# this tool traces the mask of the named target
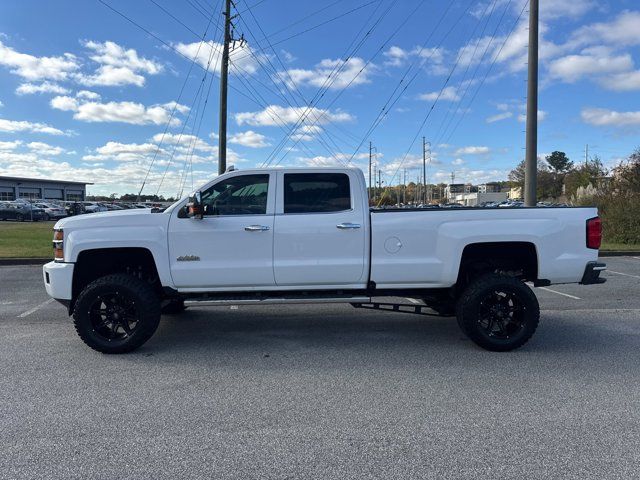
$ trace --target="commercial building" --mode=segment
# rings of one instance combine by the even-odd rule
[[[19,199],[32,199],[63,201],[81,201],[85,200],[86,194],[86,185],[90,185],[93,183],[71,181],[40,179],[21,177],[0,176],[0,201],[9,201]]]
[[[467,206],[476,206],[488,202],[496,202],[498,203],[507,200],[507,192],[490,192],[488,193],[474,192],[466,193],[455,194],[450,198],[450,202],[457,203]]]

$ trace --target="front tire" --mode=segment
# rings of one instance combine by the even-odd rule
[[[457,321],[462,331],[475,343],[486,350],[495,351],[508,351],[518,348],[526,343],[534,333],[539,323],[539,305],[536,297],[532,290],[520,280],[511,276],[491,273],[483,275],[470,283],[458,300],[456,308]]]
[[[73,313],[74,325],[79,336],[89,347],[102,353],[113,354],[130,352],[138,348],[151,338],[158,326],[161,314],[160,301],[152,286],[142,280],[127,274],[111,274],[93,281],[79,295]]]

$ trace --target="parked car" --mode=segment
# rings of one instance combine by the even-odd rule
[[[83,214],[85,213],[85,208],[83,203],[81,202],[67,201],[64,206],[67,216],[73,216]]]
[[[187,306],[345,303],[360,308],[376,308],[375,297],[410,297],[443,316],[456,316],[463,333],[480,346],[491,351],[509,351],[526,343],[538,326],[540,308],[531,287],[563,283],[597,284],[606,281],[598,276],[607,266],[597,261],[602,227],[595,208],[470,209],[370,209],[364,176],[361,170],[350,168],[277,168],[227,172],[211,181],[189,197],[178,201],[160,214],[148,209],[124,211],[117,214],[80,216],[63,219],[54,226],[54,260],[43,267],[46,292],[68,307],[78,334],[89,347],[105,353],[121,353],[137,349],[155,333],[163,311],[177,313]],[[414,314],[418,308],[413,302],[409,307]]]
[[[3,202],[0,206],[0,220],[32,221],[36,221],[43,220],[45,216],[45,212],[42,208],[38,208],[27,202],[21,201],[13,201],[11,202]]]
[[[40,208],[44,210],[43,220],[58,219],[67,216],[66,210],[61,206],[49,203],[38,202],[34,203],[35,207]]]
[[[123,207],[119,206],[121,205],[113,204],[104,204],[108,211],[116,211],[123,210]]]
[[[100,203],[96,202],[85,201],[84,203],[83,201],[84,209],[85,213],[95,213],[108,211],[107,207]]]

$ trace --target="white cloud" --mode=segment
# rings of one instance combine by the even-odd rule
[[[383,56],[389,59],[384,62],[385,65],[394,66],[399,66],[403,65],[406,60],[409,56],[409,52],[397,46],[391,46],[387,51],[383,52]]]
[[[569,83],[572,83],[584,77],[592,78],[600,74],[625,72],[633,68],[633,60],[630,54],[613,54],[609,48],[605,47],[593,47],[584,50],[579,54],[575,54],[564,56],[554,60],[549,63],[549,72],[552,77],[557,78]]]
[[[417,46],[412,49],[404,49],[398,46],[391,46],[388,50],[382,53],[386,58],[384,65],[391,67],[399,67],[404,65],[412,58],[416,56],[421,59],[419,66],[421,68],[425,67],[429,73],[439,75],[445,73],[446,69],[443,65],[445,50],[442,48]]]
[[[537,114],[537,118],[538,122],[540,122],[546,119],[547,113],[547,112],[542,110],[538,110]],[[526,113],[522,113],[518,115],[518,121],[522,123],[526,121]]]
[[[302,125],[291,135],[291,139],[295,141],[311,141],[315,139],[318,135],[324,131],[323,128],[317,125]]]
[[[457,149],[454,153],[454,155],[481,155],[490,153],[489,147],[485,146],[466,146]]]
[[[586,108],[581,111],[581,117],[584,122],[596,126],[604,126],[623,127],[640,125],[640,111],[630,111],[622,112],[601,108]]]
[[[167,106],[173,104],[146,106],[139,103],[125,101],[121,102],[113,102],[101,103],[94,101],[88,101],[84,102],[72,97],[64,96],[59,96],[52,99],[50,103],[51,107],[56,109],[75,112],[74,117],[75,119],[86,122],[118,122],[139,125],[153,124],[158,125],[166,124],[169,120],[171,113],[171,108]],[[181,121],[174,116],[171,121],[171,125],[179,125]],[[181,110],[188,107],[180,106]]]
[[[434,101],[438,99],[442,101],[456,101],[460,99],[460,96],[458,95],[456,87],[448,86],[443,89],[441,94],[440,91],[436,91],[419,95],[420,100],[430,101]]]
[[[297,166],[301,163],[308,166],[317,167],[344,167],[346,163],[347,165],[352,155],[344,154],[337,154],[333,156],[324,156],[320,155],[312,157],[301,157],[297,158]],[[361,160],[368,159],[368,153],[362,153],[354,156],[353,160]]]
[[[309,119],[315,123],[320,125],[332,122],[342,122],[354,120],[349,113],[338,111],[333,112],[326,110],[313,107],[310,110],[305,107],[284,107],[276,105],[270,105],[263,110],[255,112],[242,112],[235,114],[235,119],[238,125],[265,126],[276,126],[286,124],[295,124],[302,117]]]
[[[142,74],[156,75],[163,70],[163,66],[158,62],[142,57],[133,49],[126,49],[112,41],[101,42],[87,41],[82,45],[95,52],[89,58],[101,65],[93,75],[77,74],[76,79],[79,83],[89,86],[118,86],[129,85],[144,86],[145,78]]]
[[[47,124],[35,122],[23,121],[16,121],[4,119],[0,119],[0,132],[5,132],[12,133],[23,132],[44,133],[54,135],[63,135],[64,132]]]
[[[28,83],[24,83],[18,86],[16,90],[16,94],[21,95],[39,93],[46,93],[65,94],[69,93],[69,90],[57,84],[46,81],[40,84]]]
[[[27,144],[29,150],[39,155],[54,156],[59,155],[65,152],[65,149],[57,146],[53,146],[43,142],[31,142]]]
[[[465,161],[461,158],[457,158],[451,162],[453,166],[454,165],[459,166],[465,164]]]
[[[640,45],[640,11],[623,11],[615,18],[609,22],[599,22],[581,27],[574,32],[569,41],[569,45],[584,45],[598,43],[605,43],[616,47]]]
[[[0,150],[5,151],[11,151],[15,149],[23,143],[21,140],[17,140],[13,141],[0,141]]]
[[[284,82],[291,88],[302,86],[327,87],[331,89],[341,89],[348,86],[351,87],[371,82],[369,76],[374,68],[372,64],[367,65],[362,58],[354,57],[346,61],[339,59],[325,59],[318,63],[314,69],[290,69],[285,72],[278,72],[277,80]]]
[[[285,62],[290,63],[298,59],[291,53],[283,49],[280,50],[281,53],[284,58]]]
[[[261,148],[269,146],[265,136],[251,130],[247,130],[247,131],[234,134],[229,137],[229,143],[236,144],[251,148]]]
[[[86,90],[81,90],[76,93],[76,97],[81,99],[94,100],[100,99],[101,97],[98,93]]]
[[[38,57],[28,54],[18,52],[12,48],[5,45],[0,40],[0,64],[11,68],[11,72],[30,81],[59,80],[57,81],[68,79],[69,75],[79,69],[79,64],[77,59],[74,55],[67,53],[61,56],[51,57]]]
[[[506,112],[496,114],[488,117],[486,118],[486,122],[488,123],[492,123],[513,117],[513,113],[509,111],[504,111]]]
[[[210,41],[205,43],[197,42],[187,44],[179,43],[173,45],[176,50],[190,59],[196,57],[196,61],[201,67],[206,68],[211,59],[210,71],[220,73],[221,54],[223,46],[221,43]],[[230,65],[237,67],[241,73],[252,74],[257,73],[260,64],[255,60],[254,56],[262,56],[254,52],[248,44],[243,45],[242,47],[238,44],[234,50],[230,52]],[[235,68],[230,68],[230,72],[234,73]]]
[[[617,91],[625,91],[640,90],[640,70],[635,70],[635,71],[620,73],[600,78],[598,82],[601,86],[607,89]]]
[[[81,75],[77,77],[78,82],[86,86],[119,86],[130,85],[143,86],[145,83],[145,77],[136,73],[131,69],[124,67],[116,67],[109,65],[105,65],[98,68],[98,69],[94,75]]]
[[[50,104],[52,108],[65,111],[73,111],[77,110],[79,105],[78,100],[72,97],[68,96],[57,96],[50,100]]]
[[[153,136],[152,139],[156,144],[179,146],[177,151],[182,152],[186,152],[193,148],[193,149],[205,152],[213,152],[217,151],[217,147],[212,145],[201,139],[193,135],[183,135],[167,133],[163,135],[159,133]]]

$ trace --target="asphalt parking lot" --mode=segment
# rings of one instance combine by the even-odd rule
[[[164,318],[155,336],[139,350],[129,355],[107,356],[90,350],[78,339],[63,306],[46,299],[39,266],[0,267],[0,478],[239,478],[340,478],[638,478],[640,474],[640,257],[604,258],[609,268],[604,286],[556,285],[536,291],[543,310],[539,329],[530,342],[518,351],[499,355],[478,349],[460,333],[454,319],[355,309],[345,305],[199,308]]]

